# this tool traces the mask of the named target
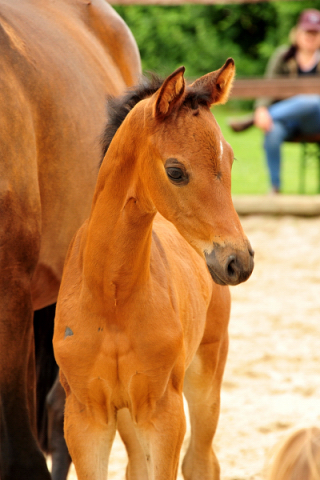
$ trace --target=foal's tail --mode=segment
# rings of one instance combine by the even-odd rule
[[[54,383],[58,373],[58,367],[55,361],[53,350],[52,342],[54,326],[55,309],[56,305],[54,304],[34,312],[34,329],[35,347],[37,390],[37,422],[38,440],[42,451],[49,454],[48,427],[48,413],[46,405],[46,398],[50,390]]]

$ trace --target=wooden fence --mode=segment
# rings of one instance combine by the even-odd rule
[[[265,96],[280,99],[287,98],[299,94],[316,94],[320,95],[320,76],[316,77],[279,78],[268,79],[264,78],[252,78],[236,79],[231,94],[231,98],[257,98]]]

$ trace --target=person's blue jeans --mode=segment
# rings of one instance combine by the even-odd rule
[[[288,140],[298,133],[309,134],[320,133],[320,95],[314,95],[305,94],[295,96],[271,105],[268,109],[273,121],[273,129],[265,134],[264,147],[266,154],[272,187],[277,190],[280,188],[280,151],[283,141]]]

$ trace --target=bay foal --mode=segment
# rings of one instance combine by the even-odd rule
[[[127,475],[129,479],[172,480],[176,477],[180,450],[185,431],[183,388],[189,404],[192,430],[191,442],[183,464],[185,479],[219,479],[219,466],[212,449],[212,442],[218,420],[220,387],[227,353],[230,300],[227,284],[233,285],[246,280],[253,270],[253,252],[244,234],[231,200],[230,181],[233,152],[224,139],[209,106],[226,101],[234,73],[234,62],[230,58],[222,68],[203,77],[186,88],[182,66],[161,83],[155,80],[111,103],[109,114],[111,121],[106,134],[107,151],[99,174],[90,217],[75,236],[68,253],[58,302],[54,338],[55,355],[61,370],[61,380],[67,395],[65,411],[65,436],[79,479],[101,480],[106,478],[109,455],[117,426],[126,445],[129,457]]]

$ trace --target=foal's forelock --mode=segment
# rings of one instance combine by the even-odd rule
[[[101,139],[102,151],[102,161],[116,132],[123,122],[130,111],[141,101],[150,97],[157,92],[165,80],[152,73],[149,77],[142,77],[141,81],[137,86],[130,88],[122,97],[107,97],[107,112],[108,122]],[[196,89],[192,87],[187,87],[184,99],[181,106],[190,108],[195,111],[198,110],[199,106],[210,106],[211,96],[211,92],[208,92],[202,85]]]

